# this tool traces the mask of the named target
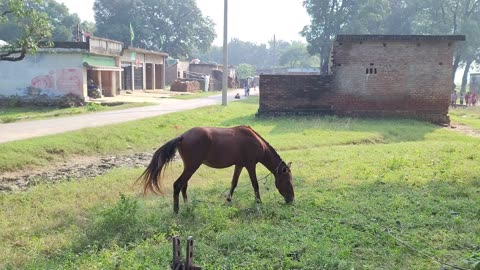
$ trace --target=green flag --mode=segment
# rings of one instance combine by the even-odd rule
[[[133,44],[133,41],[135,37],[132,25],[130,22],[130,36],[131,44]]]

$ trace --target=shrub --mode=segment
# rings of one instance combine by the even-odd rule
[[[134,198],[129,197],[124,194],[120,194],[120,199],[114,207],[102,211],[99,216],[87,230],[86,237],[86,245],[95,246],[98,248],[102,248],[109,247],[113,245],[117,245],[121,247],[126,246],[130,243],[135,242],[138,238],[142,238],[142,232],[138,215],[138,201]]]
[[[81,97],[71,93],[69,93],[61,98],[58,105],[61,108],[67,108],[84,106],[84,99]]]

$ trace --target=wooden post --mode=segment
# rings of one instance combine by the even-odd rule
[[[182,265],[180,269],[184,269],[181,261],[182,260],[181,253],[181,244],[180,237],[178,236],[174,236],[172,240],[173,244],[173,258],[172,269],[179,269],[178,267],[181,265]]]
[[[181,252],[181,248],[180,237],[175,235],[172,239],[173,247],[173,256],[172,269],[175,270],[201,270],[202,268],[193,264],[194,256],[194,241],[192,236],[187,237],[186,258],[185,262],[182,261]]]

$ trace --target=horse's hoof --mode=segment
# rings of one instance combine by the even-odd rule
[[[231,197],[227,197],[226,200],[226,201],[230,203],[232,200],[232,198]]]

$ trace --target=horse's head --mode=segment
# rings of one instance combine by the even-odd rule
[[[291,162],[287,164],[286,163],[282,161],[279,165],[275,172],[275,184],[280,193],[285,199],[286,203],[289,203],[293,202],[294,198],[294,192],[293,187],[292,176],[290,168]]]

